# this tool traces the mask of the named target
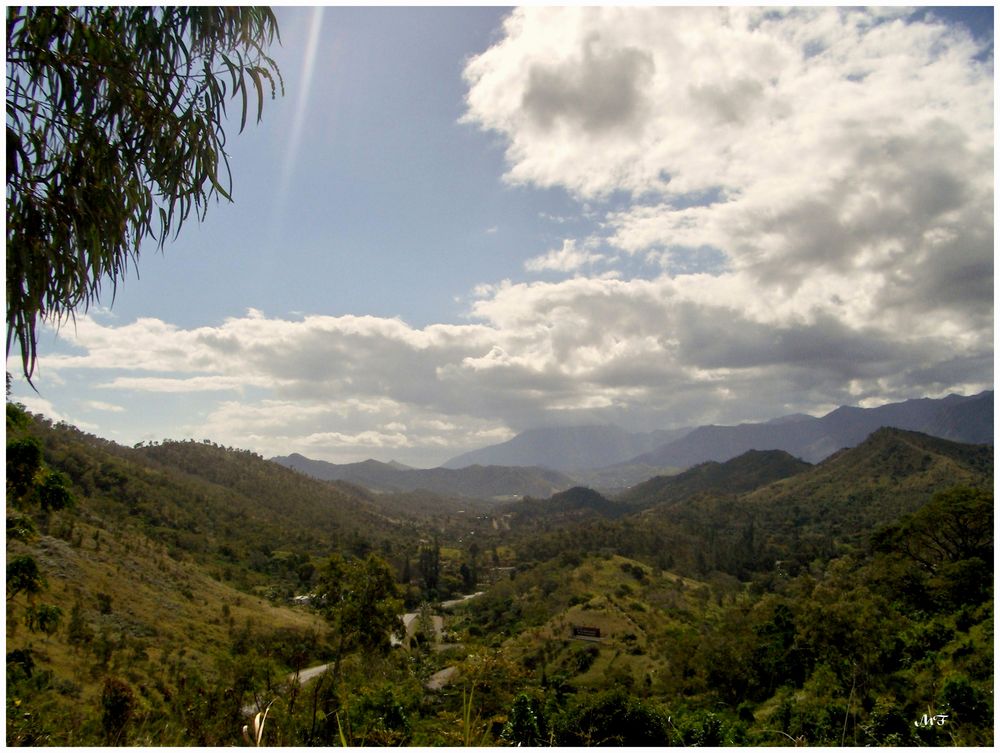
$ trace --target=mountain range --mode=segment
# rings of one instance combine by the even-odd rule
[[[724,462],[709,461],[672,476],[657,477],[617,495],[605,495],[578,486],[544,500],[529,499],[497,506],[493,512],[502,519],[502,529],[527,537],[521,543],[525,556],[540,560],[556,555],[565,548],[595,551],[613,549],[631,556],[660,557],[673,568],[692,573],[714,568],[741,576],[793,556],[802,567],[816,557],[828,557],[845,543],[861,544],[872,532],[922,507],[940,490],[954,487],[987,488],[993,482],[993,446],[965,444],[895,428],[880,428],[853,448],[841,450],[816,464],[805,463],[780,450],[751,451]]]
[[[691,431],[681,438],[637,458],[633,462],[684,468],[709,460],[724,461],[750,450],[779,449],[808,462],[819,462],[841,449],[855,446],[882,426],[919,432],[958,442],[973,444],[993,444],[993,390],[969,397],[953,395],[940,399],[915,399],[873,408],[841,407],[819,418],[801,415],[766,422],[733,426],[704,426]]]
[[[520,464],[533,457],[531,464],[559,469],[571,474],[583,468],[601,468],[619,465],[638,465],[682,469],[708,461],[725,461],[751,450],[782,450],[809,463],[816,463],[843,448],[855,446],[876,430],[885,426],[920,432],[954,441],[973,444],[993,444],[993,393],[991,389],[970,397],[951,395],[941,399],[922,398],[870,408],[843,406],[821,417],[798,414],[760,423],[746,423],[734,426],[703,426],[667,432],[630,434],[616,427],[581,427],[527,431],[506,442],[461,455],[446,462],[443,467],[458,468],[471,457],[481,464]],[[658,442],[658,446],[627,457],[626,448]],[[586,457],[590,466],[580,463]]]
[[[301,691],[275,680],[332,660],[341,634],[300,599],[324,585],[328,566],[367,562],[391,575],[403,602],[385,601],[399,614],[475,592],[452,612],[433,615],[462,648],[436,651],[418,643],[386,657],[352,651],[341,665],[345,717],[355,721],[346,733],[328,729],[323,745],[346,739],[359,744],[460,744],[460,685],[475,677],[482,719],[509,720],[517,694],[543,699],[555,675],[568,691],[551,703],[600,702],[601,715],[625,720],[639,698],[665,709],[679,697],[699,706],[683,708],[678,730],[719,729],[773,745],[790,698],[810,715],[780,734],[834,745],[842,741],[851,703],[859,716],[857,740],[895,746],[901,738],[870,734],[883,719],[880,699],[893,698],[907,716],[889,729],[908,731],[929,703],[953,713],[964,738],[920,738],[921,744],[988,744],[992,737],[993,642],[992,555],[994,458],[992,445],[960,443],[898,428],[884,428],[812,465],[782,450],[754,450],[647,481],[615,496],[575,485],[545,498],[473,503],[419,492],[380,494],[311,478],[247,451],[192,440],[125,447],[8,406],[8,484],[33,449],[42,466],[32,475],[70,490],[75,503],[63,509],[45,509],[49,496],[21,494],[8,516],[8,743],[75,745],[119,742],[213,747],[237,743],[249,703],[273,698],[267,741],[296,745],[306,739],[279,736],[311,728],[312,703],[331,677]],[[539,468],[479,467],[425,471],[371,462],[356,470],[430,482],[530,478]],[[369,709],[388,707],[407,736],[368,738]],[[109,738],[106,719],[116,697],[128,710],[128,737]],[[545,712],[574,731],[595,705]],[[43,579],[32,593],[18,579],[30,561]],[[666,731],[651,742],[704,744],[704,736],[668,737]],[[945,409],[939,425],[953,428],[972,418]],[[428,690],[443,671],[458,679],[450,691]],[[599,631],[599,640],[576,640],[575,625]],[[624,698],[631,707],[607,707],[608,698]],[[809,421],[790,417],[774,427]]]
[[[474,465],[540,466],[570,473],[615,465],[652,451],[687,434],[690,428],[644,433],[630,433],[616,426],[589,425],[591,426],[538,428],[523,432],[508,441],[462,454],[445,462],[442,467],[456,469]]]
[[[348,482],[382,494],[425,490],[439,495],[484,499],[527,496],[546,497],[579,485],[615,492],[656,477],[675,473],[708,462],[725,462],[751,451],[779,450],[800,461],[815,464],[842,449],[856,446],[880,427],[891,427],[970,444],[993,444],[993,390],[970,396],[951,395],[940,399],[921,398],[870,408],[843,406],[821,417],[795,414],[764,422],[725,426],[714,425],[633,434],[613,425],[543,428],[525,431],[508,441],[459,455],[435,469],[416,469],[398,464],[371,460],[343,465],[310,459],[298,454],[271,458],[275,462],[322,480]]]
[[[442,468],[424,469],[409,468],[397,463],[385,463],[374,460],[348,464],[335,464],[307,458],[296,453],[286,456],[274,457],[271,461],[324,481],[345,481],[378,493],[390,493],[424,491],[439,495],[478,498],[482,499],[529,496],[547,496],[574,485],[573,479],[557,471],[544,468],[494,465],[488,466],[475,465],[459,469]]]

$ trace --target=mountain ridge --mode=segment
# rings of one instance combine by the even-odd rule
[[[798,420],[785,423],[743,424],[736,426],[716,426],[700,427],[681,438],[652,452],[635,458],[633,462],[667,466],[686,467],[710,460],[723,461],[752,449],[774,449],[783,450],[808,462],[817,463],[840,449],[857,445],[878,429],[884,426],[919,432],[967,444],[993,444],[993,390],[971,396],[952,395],[942,399],[920,398],[867,409],[858,407],[842,406],[819,418]]]
[[[747,492],[782,479],[788,478],[812,469],[813,465],[798,459],[781,450],[751,450],[725,462],[709,461],[694,466],[680,473],[670,476],[657,476],[634,486],[618,497],[618,501],[635,508],[645,504],[649,505],[683,501],[697,494],[712,493],[737,494]]]
[[[883,425],[920,432],[964,443],[993,444],[993,390],[986,390],[975,395],[965,396],[954,394],[941,398],[917,398],[870,408],[841,406],[820,417],[798,413],[757,422],[734,425],[705,425],[672,430],[673,438],[625,458],[623,448],[649,443],[665,436],[668,432],[630,433],[615,426],[586,426],[528,430],[505,442],[462,454],[447,461],[442,467],[455,468],[473,460],[482,464],[513,465],[534,465],[557,468],[579,480],[582,472],[605,471],[608,477],[615,477],[614,470],[633,466],[641,468],[684,469],[708,461],[723,462],[750,450],[782,450],[807,462],[816,463],[845,447],[855,446]],[[593,465],[583,466],[583,457]]]
[[[728,426],[710,425],[673,430],[631,434],[617,426],[595,425],[528,430],[505,442],[455,457],[435,469],[414,469],[396,462],[387,463],[372,459],[343,465],[308,458],[298,453],[274,457],[270,460],[321,480],[347,482],[379,494],[424,491],[448,497],[493,500],[525,496],[544,498],[575,486],[590,486],[613,496],[653,478],[672,475],[708,462],[723,463],[751,451],[779,451],[814,465],[846,447],[854,447],[884,425],[970,444],[993,444],[993,393],[991,389],[973,396],[950,395],[944,398],[919,398],[872,408],[842,406],[820,417],[797,413],[761,422]],[[648,448],[642,455],[627,456],[628,452],[640,447]],[[669,441],[650,448],[651,444],[670,437]]]
[[[271,458],[272,462],[324,481],[344,481],[362,486],[376,493],[426,491],[441,495],[479,498],[477,499],[523,496],[547,496],[575,485],[572,479],[554,470],[538,467],[472,465],[461,469],[438,468],[426,469],[401,469],[391,464],[370,460],[348,464],[337,464],[306,458],[296,452],[290,455]]]
[[[455,469],[473,465],[540,466],[571,474],[576,471],[613,465],[654,449],[683,435],[688,429],[664,430],[642,433],[632,433],[613,425],[584,425],[573,427],[550,427],[530,429],[505,442],[461,454],[443,463],[441,467]]]

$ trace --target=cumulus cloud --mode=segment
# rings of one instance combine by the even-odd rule
[[[634,309],[658,323],[664,341],[677,344],[664,358],[679,367],[702,368],[697,376],[735,380],[755,369],[783,369],[781,383],[794,378],[791,403],[810,379],[832,391],[836,380],[852,380],[854,392],[935,389],[948,380],[931,364],[957,359],[977,375],[964,381],[990,384],[993,329],[993,61],[962,28],[899,9],[605,8],[526,8],[512,12],[499,42],[467,64],[467,122],[501,134],[507,145],[507,181],[518,184],[566,188],[592,211],[604,207],[605,242],[620,253],[656,261],[673,282],[654,281],[662,297],[652,306],[647,284],[631,279],[603,289],[630,292]],[[578,104],[589,85],[600,109],[607,77],[623,81],[623,128],[597,128]],[[508,289],[474,305],[477,311],[518,326],[540,293],[558,302],[560,292],[525,288],[516,304]],[[607,323],[606,300],[597,300],[591,322]],[[549,95],[549,110],[536,103],[540,80]],[[605,200],[613,194],[631,196],[623,207]],[[581,320],[570,328],[577,338],[589,330]],[[923,386],[918,374],[939,375]],[[589,71],[604,64],[604,78]]]
[[[875,310],[912,317],[915,300],[959,321],[971,315],[979,327],[992,315],[993,99],[992,60],[981,62],[973,39],[958,27],[932,21],[908,23],[896,9],[886,15],[855,9],[587,8],[522,8],[510,15],[503,40],[467,64],[467,121],[502,134],[507,142],[508,181],[545,187],[561,186],[592,202],[617,191],[645,199],[606,214],[612,245],[625,252],[663,256],[663,250],[709,246],[724,253],[728,268],[754,281],[761,289],[788,294],[817,274],[846,277],[875,276],[869,309],[854,314],[869,320]],[[603,78],[587,72],[596,65],[609,77],[642,81],[643,106],[621,106],[629,132],[601,131],[599,144],[586,114],[562,117],[557,127],[540,128],[536,93],[541,69],[552,112],[571,112],[589,87],[601,108]],[[629,79],[609,57],[615,49],[644,62]]]
[[[579,201],[580,216],[598,219],[592,237],[563,239],[562,246],[526,262],[523,270],[544,280],[486,281],[474,289],[464,323],[414,327],[399,319],[358,316],[276,318],[255,310],[213,326],[183,328],[157,319],[104,323],[84,315],[63,336],[78,350],[41,359],[45,373],[61,379],[80,368],[101,371],[106,387],[136,393],[223,394],[190,431],[236,445],[345,460],[401,454],[433,462],[544,423],[615,422],[634,429],[773,418],[788,413],[984,389],[993,382],[993,69],[969,34],[931,19],[912,21],[904,9],[570,8],[525,7],[511,12],[495,45],[467,62],[466,122],[500,134],[506,148],[507,182],[531,187],[564,189]],[[607,273],[630,260],[647,263],[645,276]]]
[[[524,265],[526,270],[536,272],[550,271],[561,272],[574,272],[593,265],[605,259],[605,256],[584,248],[579,248],[576,239],[565,239],[561,248],[552,250],[543,255],[527,260]]]
[[[654,69],[652,57],[648,52],[632,47],[606,46],[598,32],[593,32],[584,41],[580,58],[549,65],[542,61],[535,62],[527,72],[528,80],[522,99],[522,106],[531,123],[543,131],[551,131],[564,122],[570,127],[577,127],[590,134],[599,134],[611,131],[633,132],[636,125],[641,124],[643,112],[647,109],[645,89]]]

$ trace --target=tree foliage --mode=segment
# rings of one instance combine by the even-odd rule
[[[323,597],[322,610],[334,633],[336,646],[335,675],[339,672],[339,663],[345,653],[355,649],[374,654],[386,654],[391,646],[390,636],[395,636],[401,639],[406,635],[399,615],[402,607],[399,591],[390,567],[383,559],[373,554],[362,560],[353,559],[347,560],[335,553],[324,567],[318,587]]]
[[[874,543],[885,551],[897,550],[921,565],[928,572],[935,573],[950,564],[974,558],[988,561],[992,559],[993,501],[988,492],[967,487],[957,487],[936,493],[929,503],[916,512],[880,531]]]
[[[257,121],[261,118],[266,87],[272,98],[283,85],[277,66],[264,49],[279,33],[271,10],[251,7],[9,7],[7,13],[7,353],[17,339],[25,375],[31,378],[37,354],[36,324],[41,317],[59,320],[96,300],[105,276],[116,287],[147,236],[162,245],[171,233],[175,235],[192,211],[203,220],[211,197],[230,199],[231,189],[224,128],[227,98],[236,98],[241,105],[240,130],[245,126],[251,100],[255,101]]]

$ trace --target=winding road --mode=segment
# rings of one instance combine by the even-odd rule
[[[290,681],[297,679],[300,685],[305,683],[321,675],[334,665],[327,663],[289,674],[285,680]],[[434,674],[425,686],[430,690],[439,690],[447,684],[457,673],[457,667],[449,666]],[[408,637],[412,637],[416,624],[416,619],[419,613],[408,613],[401,616]],[[479,596],[485,592],[477,592],[459,598],[441,602],[439,606],[443,609],[447,609]],[[443,627],[443,616],[432,616],[436,641],[441,642]],[[263,710],[255,703],[243,707],[243,711],[248,717]],[[394,646],[401,645],[401,641],[394,637],[390,639]]]

